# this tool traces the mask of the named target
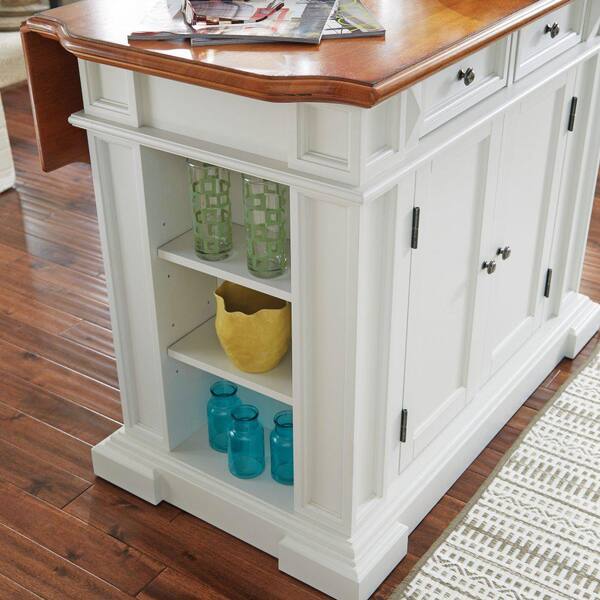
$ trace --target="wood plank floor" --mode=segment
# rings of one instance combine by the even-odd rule
[[[321,594],[278,571],[275,559],[164,502],[156,508],[93,476],[89,448],[119,427],[121,415],[105,283],[89,166],[75,164],[52,174],[42,174],[38,165],[30,107],[24,86],[2,92],[17,170],[17,189],[0,195],[0,449],[0,598],[94,599],[141,598],[149,600],[325,598]],[[565,380],[588,357],[598,340],[598,334],[574,361],[563,360],[467,470],[409,537],[409,554],[374,594],[375,599],[384,600],[476,491],[519,434]],[[600,302],[600,201],[594,211],[581,291]]]

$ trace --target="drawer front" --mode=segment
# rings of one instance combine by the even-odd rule
[[[525,76],[542,65],[578,44],[581,38],[586,0],[574,0],[569,3],[537,20],[521,29],[518,35],[515,78],[517,80]]]
[[[509,37],[502,39],[459,61],[424,80],[422,84],[422,103],[424,118],[421,136],[425,135],[459,114],[507,85],[509,58]]]

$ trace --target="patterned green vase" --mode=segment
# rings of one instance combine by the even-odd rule
[[[289,201],[289,187],[260,178],[247,175],[243,175],[243,190],[245,221],[247,242],[247,263],[249,271],[254,275],[261,278],[272,278],[283,274],[287,268],[287,217]]]
[[[203,259],[213,261],[223,260],[229,256],[232,249],[232,236],[230,186],[230,175],[229,170],[208,164],[189,160],[188,165],[191,201],[193,214],[194,242],[196,255]]]

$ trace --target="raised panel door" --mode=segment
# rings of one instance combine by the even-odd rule
[[[406,443],[402,446],[400,462],[401,469],[429,444],[471,399],[479,379],[483,339],[482,327],[487,303],[487,290],[491,276],[480,267],[487,257],[482,254],[482,243],[489,238],[493,214],[500,137],[499,122],[495,121],[478,129],[443,151],[417,172],[415,203],[420,211],[418,248],[412,249],[404,401],[404,407],[408,412]]]
[[[488,252],[493,253],[506,247],[510,248],[510,256],[497,258],[498,267],[493,277],[486,357],[488,361],[488,375],[497,371],[539,327],[543,318],[544,293],[558,193],[562,171],[565,144],[568,133],[568,111],[570,107],[573,73],[556,78],[531,94],[505,114],[499,185],[494,222],[494,232]]]

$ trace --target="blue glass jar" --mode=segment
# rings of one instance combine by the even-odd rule
[[[230,472],[236,477],[247,479],[256,477],[263,472],[265,465],[264,438],[264,430],[258,419],[259,412],[257,408],[248,404],[241,404],[233,409],[231,413],[233,423],[229,432],[228,463]]]
[[[241,402],[237,395],[238,389],[236,385],[227,381],[218,381],[210,387],[211,397],[207,404],[208,430],[210,447],[219,452],[227,452],[228,444],[228,437],[232,422],[231,412],[235,407],[239,406]]]
[[[286,485],[293,485],[294,478],[293,455],[293,415],[291,410],[284,410],[276,414],[274,418],[275,427],[270,434],[271,470],[272,478],[279,483]]]

